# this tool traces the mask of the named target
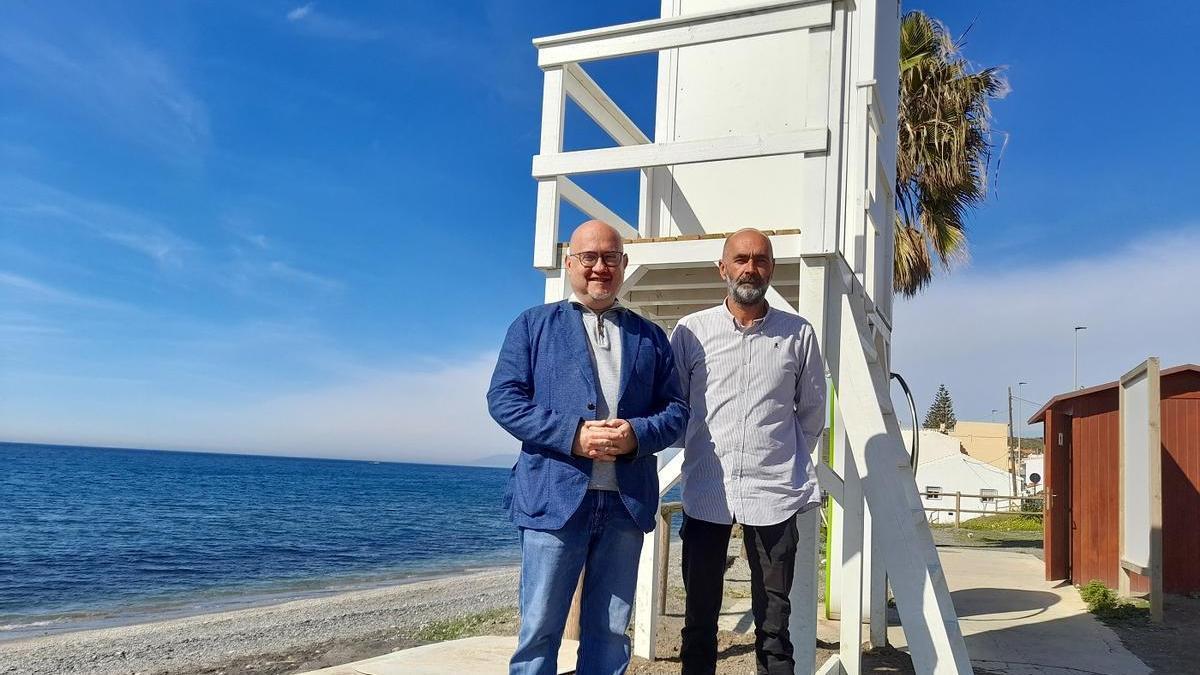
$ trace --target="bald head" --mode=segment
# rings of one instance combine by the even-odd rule
[[[729,255],[731,250],[747,248],[747,244],[754,249],[765,249],[767,255],[773,259],[773,247],[769,238],[759,230],[754,228],[742,228],[729,235],[725,241],[722,254],[723,259]]]
[[[615,228],[600,220],[589,220],[578,226],[571,236],[569,246],[573,253],[588,251],[607,251],[612,250],[623,251],[623,244],[620,234]],[[595,248],[602,244],[604,248]]]

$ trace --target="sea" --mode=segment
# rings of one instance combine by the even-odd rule
[[[0,640],[229,609],[514,564],[520,560],[517,537],[500,504],[509,469],[342,460],[0,443]]]

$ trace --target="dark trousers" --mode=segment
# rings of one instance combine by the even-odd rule
[[[793,648],[789,637],[790,593],[793,581],[798,534],[794,516],[781,523],[765,526],[742,526],[743,537],[751,574],[752,611],[755,623],[755,649],[758,675],[792,675],[794,668]],[[718,620],[723,597],[723,587],[731,525],[713,523],[692,518],[684,514],[682,529],[682,571],[686,596],[681,658],[683,675],[713,675],[716,669]]]

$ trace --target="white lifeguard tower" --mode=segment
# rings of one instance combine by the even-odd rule
[[[537,39],[538,63],[545,75],[540,153],[533,158],[533,176],[538,180],[534,266],[546,272],[546,301],[560,300],[568,293],[559,223],[561,199],[623,231],[629,261],[622,301],[669,330],[684,315],[719,303],[726,293],[715,267],[726,233],[749,225],[769,232],[778,261],[769,301],[809,318],[821,339],[835,404],[830,435],[819,448],[819,478],[834,502],[826,611],[841,620],[841,652],[823,664],[814,664],[815,623],[792,621],[798,673],[860,673],[864,621],[870,624],[869,643],[886,642],[885,604],[890,583],[917,673],[971,673],[970,663],[889,396],[899,13],[898,0],[662,0],[662,18]],[[657,105],[652,139],[636,125],[584,70],[586,62],[658,52]],[[644,546],[635,617],[635,654],[653,659],[661,549],[655,542],[670,531],[660,526]],[[571,179],[580,173],[640,171],[638,222],[628,223]],[[565,106],[568,96],[615,141],[612,148],[563,152]],[[816,616],[816,525],[802,535],[792,617]],[[682,455],[659,465],[663,492],[677,481]]]

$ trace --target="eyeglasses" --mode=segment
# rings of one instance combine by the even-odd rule
[[[612,251],[600,253],[589,251],[575,254],[571,254],[567,257],[575,257],[584,267],[593,267],[597,262],[602,261],[605,266],[611,268],[615,268],[620,266],[624,259],[624,253],[620,251]]]

